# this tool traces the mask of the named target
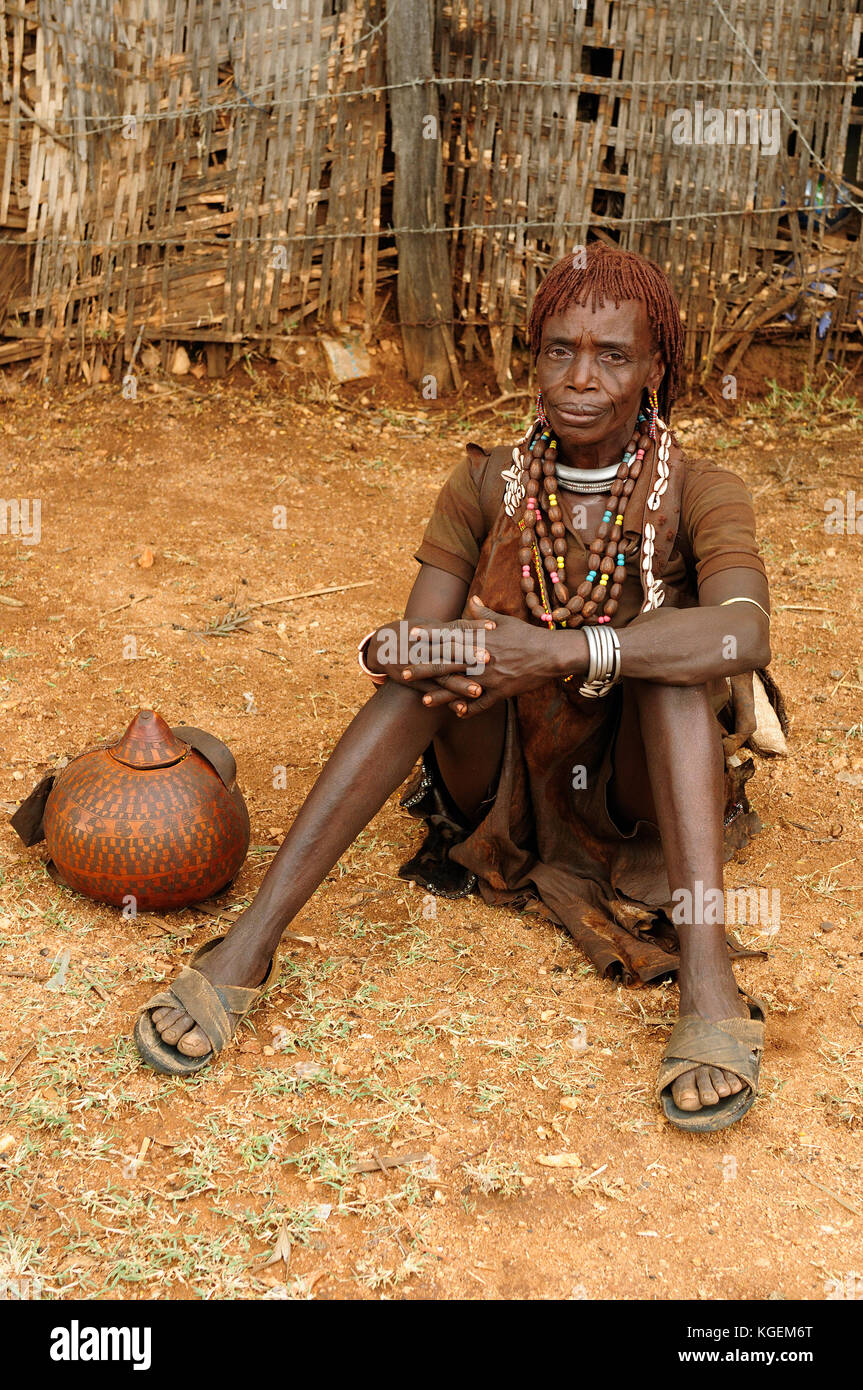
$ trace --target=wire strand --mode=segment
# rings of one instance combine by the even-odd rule
[[[525,79],[510,77],[429,76],[408,81],[307,94],[301,97],[273,97],[268,100],[263,92],[248,93],[241,91],[232,73],[232,79],[240,100],[225,100],[166,111],[138,113],[130,112],[121,117],[107,118],[85,113],[64,115],[61,119],[68,124],[94,122],[94,128],[77,132],[84,139],[126,127],[130,118],[145,124],[169,120],[191,119],[216,112],[240,111],[251,107],[260,113],[268,114],[274,109],[304,107],[327,102],[369,97],[409,88],[465,85],[474,88],[529,88],[619,98],[628,89],[640,89],[697,87],[710,88],[710,78],[661,78],[629,79],[586,75],[578,81],[559,79]],[[759,88],[770,87],[855,89],[863,84],[862,75],[843,79],[734,80],[730,88]],[[33,123],[33,117],[0,117],[0,124]],[[60,132],[65,138],[77,134],[74,130]],[[730,98],[725,90],[721,95],[726,103]],[[40,119],[47,123],[47,115],[41,115]],[[256,104],[266,100],[266,107]],[[792,118],[781,108],[792,124]]]
[[[759,75],[766,85],[767,90],[774,89],[774,100],[807,151],[821,170],[835,182],[849,186],[841,175],[835,174],[817,154],[804,135],[802,130],[775,93],[775,85],[759,63],[743,37],[729,18],[719,0],[711,0],[714,6]],[[849,201],[856,211],[863,213],[863,205],[851,199]]]
[[[577,229],[587,232],[596,228],[670,224],[681,223],[718,218],[747,217],[808,213],[814,220],[824,216],[827,209],[808,204],[791,205],[783,204],[772,207],[675,213],[636,217],[593,217],[588,223],[547,220],[488,223],[459,223],[441,227],[373,227],[355,230],[278,233],[250,236],[213,233],[213,239],[185,235],[181,232],[161,233],[149,229],[131,237],[108,238],[104,236],[78,239],[60,236],[52,237],[46,228],[20,237],[0,237],[0,245],[34,246],[38,243],[51,246],[98,247],[101,255],[121,246],[146,246],[175,244],[185,246],[204,245],[227,248],[231,244],[267,244],[274,248],[293,243],[387,238],[408,235],[455,235],[465,232],[522,231],[546,228],[554,232]]]

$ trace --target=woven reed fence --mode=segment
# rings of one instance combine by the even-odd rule
[[[380,0],[348,0],[334,16],[325,0],[289,0],[279,9],[271,0],[43,0],[27,6],[0,1],[2,96],[0,135],[0,229],[17,229],[0,277],[1,336],[20,340],[0,348],[0,360],[39,351],[54,378],[82,363],[89,377],[107,361],[118,376],[141,333],[168,346],[172,339],[227,343],[284,333],[286,323],[308,314],[337,323],[357,300],[371,317],[380,269],[379,229],[386,108],[382,93],[383,52],[379,36],[362,37],[380,18]]]
[[[216,366],[226,344],[272,346],[298,327],[358,325],[372,333],[395,275],[386,70],[386,7],[388,0],[0,0],[0,363],[33,357],[42,376],[57,381],[71,372],[98,380],[105,364],[118,381],[143,340],[161,344],[165,361],[177,340],[204,342]],[[665,265],[680,295],[686,323],[688,368],[703,375],[719,353],[730,370],[756,333],[808,343],[810,360],[844,362],[861,347],[858,301],[863,285],[857,209],[833,227],[811,211],[816,196],[834,209],[844,177],[846,198],[862,206],[859,136],[863,111],[862,0],[694,0],[684,9],[668,0],[429,0],[435,19],[436,115],[442,152],[456,342],[468,356],[490,341],[497,378],[504,387],[531,296],[547,266],[570,248],[598,236],[644,252]],[[776,111],[780,138],[773,152],[749,139],[677,143],[681,111],[698,111],[743,112]]]
[[[822,219],[787,213],[812,201],[814,191],[834,202],[852,130],[859,129],[863,92],[852,79],[862,81],[860,0],[690,0],[686,5],[592,2],[570,9],[541,0],[437,0],[443,134],[449,145],[449,222],[483,224],[459,235],[454,296],[463,320],[490,322],[499,380],[507,370],[513,338],[545,269],[569,249],[598,234],[654,258],[668,271],[680,298],[686,326],[688,368],[708,367],[717,352],[747,346],[753,329],[796,309],[796,319],[776,325],[783,336],[804,330],[814,358],[841,360],[857,330],[857,299],[863,288],[860,242],[830,233]],[[681,126],[674,113],[700,102],[705,110],[776,109],[781,147],[772,155],[751,144],[674,143]]]

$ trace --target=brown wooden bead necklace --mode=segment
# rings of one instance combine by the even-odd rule
[[[626,574],[625,559],[620,543],[626,508],[637,481],[651,437],[647,429],[633,432],[610,489],[610,501],[589,548],[589,569],[586,579],[571,597],[564,578],[564,564],[567,547],[566,530],[556,492],[557,441],[546,427],[531,443],[526,461],[527,475],[524,516],[517,521],[523,535],[518,554],[521,571],[521,586],[529,613],[552,628],[557,624],[574,629],[584,624],[608,624],[617,610]],[[530,565],[533,558],[540,587],[538,594]],[[547,591],[543,567],[549,576]]]

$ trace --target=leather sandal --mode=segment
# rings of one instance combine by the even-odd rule
[[[142,1060],[157,1071],[170,1075],[187,1076],[209,1064],[233,1039],[242,1020],[257,1003],[278,974],[278,957],[274,955],[264,981],[258,987],[215,986],[195,968],[197,962],[224,938],[216,937],[197,952],[190,965],[182,969],[170,987],[154,995],[141,1007],[134,1031],[134,1040]],[[200,1057],[187,1056],[162,1038],[152,1019],[152,1011],[163,1007],[183,1010],[206,1035],[212,1044],[211,1050]]]
[[[765,1008],[762,1002],[740,990],[741,996],[748,1002],[750,1019],[737,1017],[712,1023],[692,1014],[682,1015],[675,1025],[664,1050],[656,1082],[656,1094],[666,1118],[678,1128],[700,1133],[715,1132],[728,1127],[743,1117],[753,1105],[757,1094],[760,1067],[765,1038]],[[699,1066],[712,1066],[735,1075],[744,1083],[742,1091],[720,1099],[717,1104],[694,1111],[682,1111],[674,1102],[671,1086],[678,1077]]]

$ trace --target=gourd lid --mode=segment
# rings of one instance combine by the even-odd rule
[[[169,766],[180,761],[188,753],[188,745],[175,736],[170,728],[157,712],[147,709],[141,709],[131,722],[120,740],[107,751],[119,763],[135,769],[148,769]]]

